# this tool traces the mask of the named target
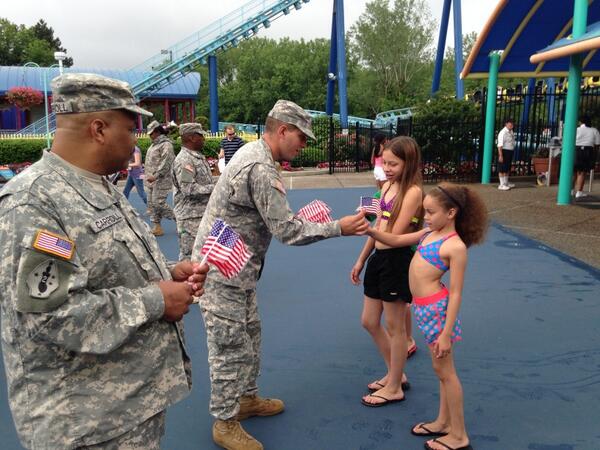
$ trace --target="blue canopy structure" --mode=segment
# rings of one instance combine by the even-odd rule
[[[540,50],[534,55],[531,56],[530,60],[534,65],[544,61],[548,61],[573,55],[579,53],[585,53],[585,59],[593,58],[598,48],[600,48],[600,22],[596,22],[588,26],[585,34],[577,38],[571,36],[561,39],[546,47]]]
[[[500,0],[481,32],[469,56],[461,73],[461,78],[488,78],[490,66],[489,54],[493,51],[501,50],[498,76],[505,78],[521,78],[564,77],[568,75],[570,61],[566,58],[533,64],[529,58],[543,47],[555,44],[571,35],[573,20],[573,3],[563,0]],[[583,60],[583,76],[600,76],[600,54],[591,51]],[[587,22],[592,23],[600,21],[600,0],[589,0]]]
[[[43,76],[47,78],[48,93],[50,96],[50,81],[59,75],[59,68],[53,68],[25,67],[18,66],[0,66],[0,96],[6,95],[6,93],[11,87],[20,86],[30,87],[43,92]],[[157,91],[153,92],[149,97],[154,98],[185,99],[196,99],[200,85],[200,74],[196,72],[190,72],[190,73]],[[100,69],[72,67],[63,69],[65,73],[93,73],[124,81],[132,85],[134,85],[148,76],[148,72],[123,70]]]

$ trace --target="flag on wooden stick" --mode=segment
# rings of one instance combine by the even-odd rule
[[[330,214],[331,210],[326,203],[319,200],[314,200],[302,208],[296,213],[296,217],[302,218],[310,222],[319,223],[328,223],[333,221],[333,220]]]
[[[372,215],[377,216],[380,214],[381,210],[380,204],[380,200],[374,197],[361,196],[359,206],[356,211],[363,209],[367,215]]]
[[[202,263],[207,261],[217,267],[222,274],[227,278],[232,278],[238,275],[245,266],[252,255],[247,249],[240,235],[221,219],[216,219],[211,231],[204,244],[201,250],[201,254],[204,255]]]

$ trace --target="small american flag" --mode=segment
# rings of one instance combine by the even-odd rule
[[[206,261],[215,265],[226,278],[232,278],[238,275],[245,266],[252,255],[247,249],[240,235],[221,219],[216,219],[211,231],[202,248],[200,253],[204,255],[203,262]]]
[[[74,249],[74,242],[44,230],[39,230],[36,236],[33,247],[41,251],[59,256],[67,259],[71,259]]]
[[[326,203],[319,200],[314,200],[302,208],[296,213],[296,217],[303,218],[309,222],[320,223],[325,223],[334,222],[330,214],[331,210]]]
[[[367,215],[373,215],[377,216],[380,214],[381,210],[380,204],[380,200],[374,197],[361,196],[359,206],[357,210],[363,209]]]

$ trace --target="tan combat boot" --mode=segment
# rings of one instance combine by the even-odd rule
[[[151,231],[152,234],[156,236],[160,236],[164,235],[164,232],[160,224],[155,224],[154,228]]]
[[[250,396],[243,396],[240,400],[240,409],[236,417],[237,420],[243,420],[255,416],[272,416],[281,413],[284,409],[284,405],[283,401],[276,399],[261,398],[257,395]]]
[[[225,421],[217,419],[213,425],[213,439],[216,444],[228,450],[263,450],[263,445],[244,430],[238,420],[229,420]]]

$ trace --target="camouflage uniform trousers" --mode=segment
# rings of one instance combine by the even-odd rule
[[[196,218],[184,219],[177,220],[177,228],[179,239],[179,249],[180,247],[179,260],[181,261],[185,259],[191,259],[193,247],[201,220],[201,216]]]
[[[162,411],[148,419],[129,431],[113,439],[94,445],[82,447],[78,447],[77,450],[160,450],[160,441],[165,432],[165,411]]]
[[[174,220],[175,218],[172,208],[167,203],[167,198],[172,189],[171,187],[167,188],[163,188],[159,186],[146,184],[146,188],[149,214],[150,218],[153,223],[160,223],[163,218]]]
[[[253,395],[259,391],[256,382],[260,368],[261,325],[257,305],[255,289],[246,290],[207,280],[205,287],[205,293],[199,300],[207,335],[208,357],[211,385],[210,413],[217,419],[225,420],[230,419],[238,413],[240,397],[244,395]]]

